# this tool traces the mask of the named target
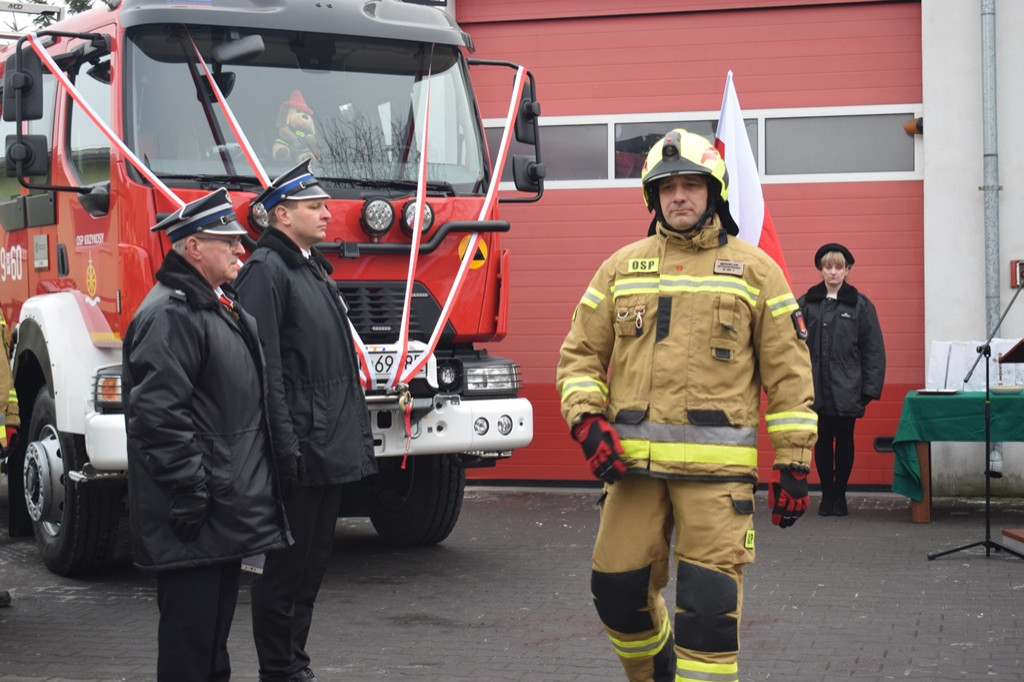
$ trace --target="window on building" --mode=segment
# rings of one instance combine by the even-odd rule
[[[765,175],[911,171],[915,169],[914,139],[903,131],[903,123],[915,116],[911,112],[893,114],[783,118],[765,118]]]
[[[717,127],[717,120],[690,120],[688,121],[664,121],[619,123],[615,125],[615,179],[640,178],[642,168],[646,155],[653,145],[668,131],[677,128],[681,128],[704,137],[713,144]],[[746,129],[756,161],[757,155],[757,119],[747,119],[745,123]]]
[[[542,161],[547,170],[546,181],[569,180],[599,180],[608,178],[608,163],[607,124],[583,124],[543,126],[540,131]],[[533,155],[533,147],[521,144],[513,139],[501,178],[502,182],[512,182],[512,169],[511,156],[515,154]],[[500,148],[502,128],[488,128],[486,132],[489,153],[493,164]]]
[[[904,132],[903,123],[915,116],[913,106],[902,112],[890,113],[897,107],[887,107],[879,113],[865,112],[863,107],[849,108],[835,107],[836,115],[794,116],[789,109],[782,115],[761,115],[744,121],[754,160],[767,182],[775,175],[780,182],[825,182],[858,179],[850,174],[862,173],[859,178],[876,180],[905,179],[907,173],[918,173],[915,140]],[[551,189],[631,186],[639,179],[648,150],[670,129],[682,128],[704,137],[711,143],[715,139],[717,119],[666,119],[663,114],[652,113],[646,117],[602,116],[564,117],[547,125],[542,117],[540,132],[543,164],[547,167],[546,186]],[[496,120],[491,120],[486,131],[492,162],[498,151],[501,132]],[[532,154],[532,148],[513,141],[509,154]],[[507,160],[501,182],[512,182],[511,162]],[[764,159],[760,159],[762,135]]]
[[[649,150],[665,133],[675,128],[683,128],[691,132],[706,135],[710,128],[710,122],[652,121],[648,122],[615,123],[615,161],[614,178],[640,178],[643,165]]]

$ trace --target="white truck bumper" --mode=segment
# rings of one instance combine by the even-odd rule
[[[127,455],[125,418],[123,414],[101,414],[93,412],[86,415],[84,432],[85,444],[90,463],[95,470],[105,472],[125,471],[127,467]]]
[[[408,442],[410,456],[452,453],[470,453],[485,457],[507,456],[510,450],[527,446],[533,438],[533,417],[532,406],[526,398],[483,400],[467,400],[454,396],[434,396],[433,409],[420,419],[411,423],[411,437]],[[404,420],[396,409],[370,404],[370,415],[374,439],[374,452],[376,457],[403,456],[406,451],[406,437]],[[389,428],[381,430],[377,414],[382,411],[391,411],[392,416]],[[498,420],[506,415],[511,421],[512,429],[506,436],[499,432]],[[481,419],[488,421],[486,433],[478,434],[474,424]]]

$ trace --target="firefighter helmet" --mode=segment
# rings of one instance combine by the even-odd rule
[[[709,185],[708,202],[708,213],[718,213],[727,231],[734,236],[739,231],[728,210],[728,175],[725,162],[717,148],[703,137],[681,128],[676,128],[667,133],[653,145],[647,156],[641,174],[642,190],[646,206],[660,219],[661,211],[657,187],[660,180],[674,175],[697,174],[706,176]]]

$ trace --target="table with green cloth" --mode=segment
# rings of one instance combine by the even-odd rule
[[[964,392],[951,395],[924,395],[912,390],[905,398],[898,427],[892,443],[895,453],[892,490],[920,502],[923,496],[922,475],[915,444],[937,441],[969,442],[982,442],[986,441],[985,424],[985,392]],[[990,392],[991,412],[990,442],[1024,441],[1024,394],[1002,395]],[[985,458],[982,447],[977,454],[979,475],[983,470]]]

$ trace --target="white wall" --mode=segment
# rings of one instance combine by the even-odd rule
[[[927,353],[933,340],[985,340],[990,330],[986,315],[985,244],[983,186],[982,76],[982,0],[922,0],[922,50],[924,122],[924,152],[925,348]],[[1024,87],[1020,78],[1024,59],[1024,42],[1018,38],[1024,23],[1024,3],[1019,0],[995,0],[995,22],[999,185],[1003,188],[999,196],[999,314],[1009,303],[1015,291],[1009,287],[1009,260],[1024,257]],[[984,447],[979,444],[934,444],[932,459],[934,495],[975,495],[984,493]],[[1004,478],[993,481],[993,495],[1024,495],[1024,444],[1004,444]],[[999,330],[999,337],[1024,338],[1024,294],[1020,295]]]

